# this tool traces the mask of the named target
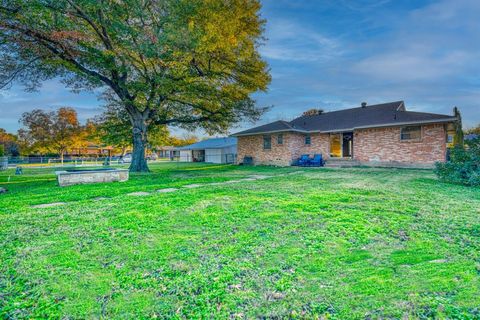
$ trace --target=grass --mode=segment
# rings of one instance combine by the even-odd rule
[[[305,169],[162,163],[151,166],[153,173],[131,175],[129,182],[57,188],[52,169],[25,168],[23,176],[15,176],[11,170],[0,174],[0,185],[10,190],[0,197],[0,318],[60,318],[71,319],[94,318],[331,318],[336,319],[435,318],[480,319],[480,189],[439,183],[431,171],[391,169]],[[202,184],[240,179],[254,174],[273,176],[268,179],[187,189],[181,187],[188,184]],[[181,188],[173,193],[153,193],[144,197],[127,196],[130,192],[155,190],[170,187]],[[64,206],[34,209],[31,205],[66,201]],[[300,169],[304,173],[284,175]],[[92,201],[98,197],[108,198],[100,201]]]

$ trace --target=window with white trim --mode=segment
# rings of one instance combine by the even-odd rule
[[[283,134],[278,134],[277,139],[277,143],[278,145],[282,145],[283,143]]]

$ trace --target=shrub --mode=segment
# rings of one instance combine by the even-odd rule
[[[0,144],[0,157],[3,157],[5,153],[4,146],[3,144]]]
[[[480,138],[467,142],[466,147],[456,146],[450,150],[450,158],[448,162],[444,163],[437,163],[435,171],[440,180],[447,182],[472,186],[480,186]]]

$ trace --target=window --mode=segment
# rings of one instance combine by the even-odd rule
[[[449,144],[454,142],[454,135],[452,134],[447,134],[447,143],[449,143]]]
[[[279,134],[277,137],[277,143],[278,145],[282,145],[283,143],[283,134]]]
[[[264,150],[268,150],[271,149],[271,137],[270,135],[267,135],[263,136],[263,148]]]
[[[311,145],[311,136],[309,135],[305,135],[305,145]]]
[[[400,139],[403,141],[414,140],[420,140],[421,138],[421,126],[407,126],[409,127],[405,127],[401,128],[401,135]]]

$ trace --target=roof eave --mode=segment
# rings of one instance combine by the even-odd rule
[[[222,146],[208,147],[195,147],[191,148],[187,147],[183,147],[172,149],[175,151],[181,151],[198,150],[215,149],[221,149],[229,147],[236,146],[236,144],[231,144]]]
[[[242,133],[242,132],[230,135],[232,137],[247,136],[254,135],[267,134],[285,132],[289,132],[308,133],[312,131],[293,129],[283,129],[281,130],[277,130],[265,131],[249,133]]]

